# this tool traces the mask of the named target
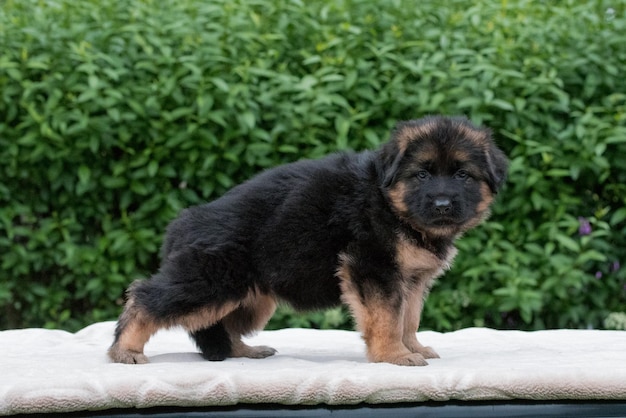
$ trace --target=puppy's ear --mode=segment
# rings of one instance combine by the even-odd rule
[[[508,160],[504,153],[492,142],[491,142],[486,154],[488,178],[488,184],[493,194],[497,193],[504,183],[506,179],[508,167]]]
[[[384,188],[388,188],[395,181],[401,161],[405,153],[400,150],[398,142],[396,138],[393,135],[391,140],[382,146],[379,150],[378,167],[377,166],[380,185]]]

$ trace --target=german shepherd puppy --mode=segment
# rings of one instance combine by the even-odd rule
[[[347,303],[367,346],[368,360],[410,366],[427,365],[426,359],[439,357],[433,349],[423,346],[416,338],[423,302],[435,278],[449,268],[456,253],[454,240],[488,216],[490,205],[506,177],[507,158],[495,145],[488,129],[474,126],[467,119],[437,116],[397,123],[389,141],[374,151],[334,154],[319,160],[305,160],[273,168],[236,187],[214,202],[186,209],[167,228],[159,271],[147,280],[134,282],[128,290],[128,301],[116,327],[115,340],[108,353],[113,361],[123,363],[147,363],[143,347],[156,330],[180,325],[189,332],[206,360],[222,360],[228,357],[264,358],[275,353],[274,348],[246,346],[241,337],[262,329],[281,300],[300,310],[321,309]]]

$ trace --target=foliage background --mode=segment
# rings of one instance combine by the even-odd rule
[[[509,180],[495,207],[491,220],[461,239],[455,267],[434,287],[424,312],[423,327],[443,331],[472,326],[530,329],[561,327],[601,327],[610,313],[626,310],[626,273],[622,265],[626,251],[626,1],[453,1],[363,0],[308,2],[297,0],[2,0],[0,12],[0,328],[55,326],[73,331],[94,321],[114,319],[120,311],[125,287],[135,278],[146,277],[156,269],[163,229],[181,208],[216,198],[228,188],[266,168],[302,158],[316,158],[335,150],[373,148],[385,140],[394,121],[436,113],[468,115],[474,122],[489,125],[511,160]],[[269,326],[352,327],[342,308],[300,316],[283,307]]]

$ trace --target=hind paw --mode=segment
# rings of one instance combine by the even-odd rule
[[[278,351],[273,348],[266,346],[249,346],[242,343],[233,349],[232,357],[244,357],[258,359],[265,358],[273,355]]]
[[[118,345],[113,345],[108,351],[108,355],[113,362],[127,364],[144,364],[149,363],[148,358],[141,352],[125,349],[120,348]]]

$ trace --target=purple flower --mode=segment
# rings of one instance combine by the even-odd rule
[[[579,217],[578,219],[579,223],[579,235],[583,236],[591,234],[592,230],[592,228],[589,222],[590,221],[583,217]]]
[[[612,272],[617,272],[620,268],[620,262],[617,260],[615,260],[612,265]]]
[[[597,271],[595,274],[595,278],[599,280],[600,279],[601,279],[603,275],[601,271]]]

